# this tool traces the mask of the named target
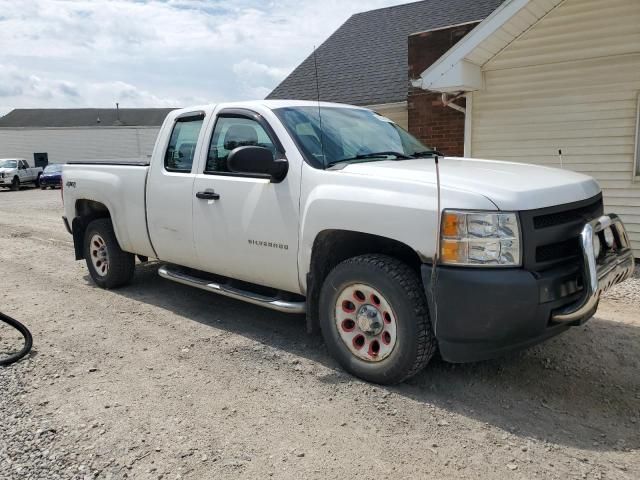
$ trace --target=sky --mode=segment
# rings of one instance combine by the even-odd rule
[[[408,0],[228,0],[0,0],[0,116],[15,108],[47,108],[114,107],[117,101],[121,107],[168,107],[263,98],[307,56],[354,13],[408,2]]]

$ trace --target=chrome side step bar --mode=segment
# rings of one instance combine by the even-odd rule
[[[168,265],[164,265],[159,268],[158,272],[161,277],[186,285],[249,303],[285,313],[302,314],[306,312],[306,302],[287,301],[277,297],[271,297],[240,289],[227,285],[210,281],[172,268]]]

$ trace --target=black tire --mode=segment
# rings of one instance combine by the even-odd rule
[[[40,179],[41,175],[40,173],[37,177],[36,181],[35,182],[35,186],[36,188],[40,187]]]
[[[110,218],[102,218],[93,221],[89,224],[85,232],[84,241],[84,255],[89,273],[96,284],[100,287],[106,289],[112,289],[120,287],[130,282],[134,274],[135,268],[135,257],[132,253],[125,252],[121,249],[116,238]],[[108,257],[108,267],[105,272],[99,272],[94,264],[92,257],[94,250],[91,243],[96,234],[103,239]]]
[[[379,384],[392,384],[401,382],[413,376],[425,367],[435,353],[437,346],[428,312],[427,300],[419,277],[408,265],[392,257],[376,254],[355,257],[342,262],[329,273],[321,289],[319,320],[324,340],[331,354],[345,370],[362,379]],[[336,302],[344,289],[356,283],[369,285],[381,293],[394,311],[396,318],[396,329],[397,341],[388,357],[376,362],[371,362],[361,359],[351,352],[340,336],[335,319]]]
[[[42,190],[46,190],[47,187],[44,185],[40,185],[40,189]]]
[[[14,177],[10,189],[13,191],[18,191],[20,188],[20,181],[18,177]]]

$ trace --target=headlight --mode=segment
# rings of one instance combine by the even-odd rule
[[[521,255],[520,232],[517,214],[513,213],[445,210],[442,218],[440,259],[443,264],[465,266],[521,266]]]

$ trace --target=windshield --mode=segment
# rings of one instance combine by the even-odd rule
[[[407,132],[387,118],[368,110],[351,108],[329,107],[322,107],[319,114],[319,108],[311,105],[303,107],[287,107],[274,110],[276,114],[296,141],[306,158],[313,166],[324,168],[340,163],[387,160],[391,157],[400,159],[432,152]]]
[[[44,172],[48,173],[61,172],[62,170],[62,165],[60,164],[53,164],[51,165],[47,165],[44,170]]]
[[[17,168],[17,161],[15,160],[0,160],[0,168]]]

